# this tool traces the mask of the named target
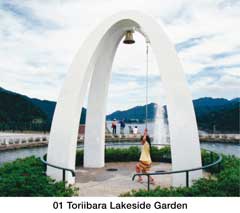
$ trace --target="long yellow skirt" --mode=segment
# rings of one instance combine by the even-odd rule
[[[138,167],[144,172],[149,171],[151,167],[151,163],[145,161],[141,161],[138,163]]]

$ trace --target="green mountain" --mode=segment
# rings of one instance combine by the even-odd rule
[[[218,103],[218,99],[215,105],[208,104],[207,106],[199,106],[195,104],[194,103],[198,127],[200,129],[206,130],[211,132],[214,131],[218,132],[239,133],[240,129],[239,125],[240,119],[239,121],[240,115],[240,103],[239,98],[235,98],[237,99],[229,100],[231,101],[222,100],[222,104]],[[213,101],[214,100],[209,101],[212,103]],[[205,109],[207,108],[208,110]]]
[[[7,91],[1,88],[0,89],[0,130],[6,130],[10,129],[15,130],[40,130],[38,129],[44,130],[46,124],[47,118],[46,114],[38,107],[28,100],[26,99],[21,95]]]
[[[239,127],[239,121],[240,99],[236,98],[231,100],[220,98],[214,98],[206,97],[194,100],[193,99],[194,110],[195,108],[196,117],[199,129],[210,132],[214,131],[219,132],[227,132],[232,133],[230,132],[238,133],[240,128]],[[145,119],[145,105],[141,106],[134,107],[130,109],[122,111],[117,111],[107,116],[107,120],[111,120],[115,119],[119,120],[126,119],[132,121],[138,121],[143,122]],[[149,120],[154,120],[156,107],[154,103],[148,104],[148,116]],[[164,105],[165,112],[165,116],[167,119],[167,109]]]
[[[0,87],[0,130],[30,130],[49,131],[50,129],[53,116],[56,104],[54,101],[42,100],[34,98],[30,98],[27,96],[12,92]],[[82,108],[82,114],[80,120],[81,124],[85,123],[86,113],[86,108]]]
[[[33,99],[26,97],[26,98],[36,106],[40,108],[46,115],[47,117],[47,121],[51,123],[53,116],[56,104],[56,102],[52,101],[45,100],[41,100],[34,98]]]
[[[143,123],[146,118],[146,105],[142,105],[144,106],[138,106],[131,108],[127,110],[121,111],[116,111],[109,115],[107,115],[107,120],[111,120],[115,119],[120,120],[125,119],[126,122],[136,122],[136,121],[141,123],[142,121]],[[148,120],[154,120],[156,108],[156,104],[152,103],[151,103],[147,105],[148,111]]]
[[[49,124],[49,128],[50,128],[53,117],[54,112],[56,104],[56,102],[52,101],[36,99],[37,98],[30,99],[29,97],[29,99],[34,105],[38,107],[46,114],[48,123]],[[87,109],[83,108],[82,109],[80,120],[80,124],[84,124],[86,119],[86,110]]]
[[[0,87],[0,130],[8,129],[29,130],[50,130],[52,120],[56,104],[54,101],[43,100],[32,98],[6,90]],[[239,132],[239,120],[240,98],[229,100],[221,98],[214,98],[207,97],[194,100],[193,103],[196,115],[198,126],[199,129],[211,132],[213,131],[222,132]],[[119,120],[124,119],[128,122],[144,122],[145,118],[146,106],[138,106],[122,111],[117,111],[112,113],[106,117],[107,120],[111,120],[115,119]],[[154,103],[150,103],[148,106],[148,120],[154,120],[156,108]],[[81,125],[85,123],[87,110],[83,107],[80,121]],[[165,105],[165,116],[167,119],[167,109]]]

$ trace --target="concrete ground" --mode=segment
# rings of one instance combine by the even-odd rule
[[[137,177],[135,181],[132,181],[132,176],[135,172],[135,168],[136,162],[126,162],[124,163],[106,163],[104,168],[94,169],[88,169],[81,167],[77,168],[76,175],[76,185],[79,189],[79,196],[118,196],[122,193],[127,192],[133,189],[147,188],[147,181],[146,177],[143,177],[145,182],[141,183],[137,182]],[[156,176],[154,177],[156,184],[154,187],[158,185],[163,186],[161,187],[166,187],[170,186],[171,182],[171,175],[163,175],[161,176]],[[171,170],[171,164],[165,163],[153,163],[151,171],[164,170]],[[117,168],[117,171],[105,171],[110,168]]]
[[[82,167],[78,167],[76,171],[76,185],[79,189],[79,196],[86,196],[90,197],[101,196],[107,197],[110,196],[118,196],[123,193],[133,190],[142,189],[147,189],[147,181],[146,177],[143,177],[145,182],[141,183],[137,182],[137,176],[135,181],[132,181],[132,176],[135,172],[135,166],[137,162],[129,162],[119,163],[113,162],[115,163],[106,163],[104,168],[94,169],[87,169]],[[155,185],[151,185],[151,188],[154,188],[159,185],[162,187],[169,187],[171,184],[171,175],[163,175],[159,176],[154,176],[155,181]],[[171,164],[167,163],[153,163],[151,170],[152,172],[162,170],[167,171],[171,171]],[[106,171],[110,168],[117,168],[117,171]],[[203,175],[208,178],[209,174],[204,171]]]

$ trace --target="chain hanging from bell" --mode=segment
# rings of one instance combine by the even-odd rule
[[[133,38],[133,31],[129,31],[131,30],[127,31],[126,30],[125,37],[125,38],[123,42],[125,44],[131,44],[135,43],[135,40]]]

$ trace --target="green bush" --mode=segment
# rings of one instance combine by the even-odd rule
[[[107,148],[105,151],[105,162],[120,162],[138,161],[140,156],[140,148],[135,146],[127,148]],[[152,161],[157,162],[171,162],[171,156],[170,147],[167,146],[160,149],[156,147],[152,147],[151,150],[151,155]],[[76,154],[76,166],[79,166],[83,165],[83,154],[84,156],[83,150],[78,150]]]
[[[138,161],[140,156],[141,151],[139,147],[135,146],[131,146],[133,147],[125,148],[107,148],[105,151],[105,162],[119,162]],[[153,162],[166,162],[171,163],[171,151],[170,146],[166,146],[160,149],[154,146],[152,146],[151,151],[151,157]],[[208,164],[212,162],[210,153],[204,150],[202,150],[202,154],[203,164],[204,165]],[[79,166],[83,165],[83,154],[84,156],[83,150],[78,150],[76,154],[76,166]],[[218,158],[217,154],[213,153],[213,158],[212,160],[214,161]],[[217,172],[217,167],[211,169],[211,172]]]
[[[83,165],[83,150],[77,150],[76,157],[76,166],[80,166]]]
[[[29,158],[19,159],[10,163],[5,163],[0,169],[0,196],[33,196],[31,197],[40,196],[72,196],[76,193],[76,189],[70,186],[64,186],[64,182],[57,182],[53,180],[49,177],[45,175],[44,166],[40,159],[35,157],[27,157]]]
[[[140,149],[137,147],[131,147],[126,149],[118,148],[110,148],[106,149],[105,154],[105,161],[108,162],[119,162],[119,161],[123,162],[134,161],[138,161],[140,154]]]
[[[156,147],[152,147],[151,150],[151,157],[153,162],[166,162],[171,163],[171,151],[170,146],[166,146],[164,147],[160,149],[159,149]]]

